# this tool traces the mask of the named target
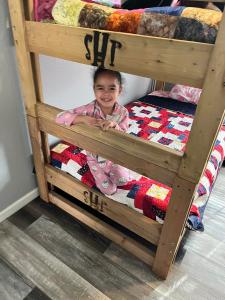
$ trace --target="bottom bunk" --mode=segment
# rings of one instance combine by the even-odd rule
[[[117,193],[113,195],[104,197],[115,201],[108,201],[110,208],[106,208],[108,204],[106,202],[97,200],[103,196],[97,189],[92,175],[87,164],[85,150],[79,148],[66,142],[60,142],[51,149],[51,165],[73,176],[77,179],[76,191],[70,190],[71,194],[76,197],[79,189],[79,181],[83,182],[83,189],[78,199],[83,199],[86,204],[93,206],[98,210],[103,212],[106,210],[109,217],[119,222],[123,220],[123,225],[132,230],[154,244],[157,244],[161,229],[154,225],[155,230],[148,232],[148,218],[157,221],[162,224],[165,217],[166,211],[171,195],[172,189],[164,184],[155,181],[132,172],[133,178],[128,184],[118,188]],[[191,128],[196,106],[190,103],[179,102],[173,99],[149,95],[139,100],[128,104],[127,107],[130,117],[130,126],[128,132],[139,137],[165,145],[173,149],[184,151],[185,147]],[[224,158],[225,152],[225,126],[222,126],[205,171],[199,183],[190,212],[187,225],[190,228],[196,230],[203,230],[203,226],[202,219],[206,204],[219,170]],[[52,184],[60,187],[60,180],[54,168],[48,167],[47,174],[52,174],[53,180],[48,179]],[[123,210],[124,204],[134,210],[135,215],[127,214],[128,210],[118,217],[118,211]],[[128,222],[133,218],[135,218],[135,226]],[[89,192],[85,190],[85,186],[89,188]],[[116,207],[116,203],[121,205]],[[113,215],[109,215],[113,210]],[[143,216],[138,218],[138,215]],[[143,224],[143,219],[146,224]]]

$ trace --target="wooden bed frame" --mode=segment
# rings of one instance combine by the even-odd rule
[[[54,204],[132,253],[152,267],[153,272],[165,279],[176,254],[178,247],[183,235],[185,226],[196,187],[203,172],[219,129],[224,118],[225,102],[225,20],[224,13],[215,45],[145,36],[72,27],[32,21],[32,0],[8,0],[21,82],[36,170],[40,196],[43,200]],[[99,129],[78,125],[69,128],[55,123],[55,116],[61,110],[45,104],[42,93],[38,54],[43,54],[91,65],[103,65],[107,68],[152,78],[165,82],[178,83],[203,88],[203,90],[185,152],[184,154],[161,145],[143,140],[115,130],[103,132]],[[106,158],[146,176],[171,186],[173,191],[163,226],[127,207],[114,201],[90,188],[70,176],[52,167],[49,162],[49,149],[47,134],[51,134],[85,149],[101,155]],[[151,251],[140,243],[77,206],[55,192],[54,187],[59,188],[157,246],[155,252]],[[213,0],[217,2],[225,2],[224,0]]]

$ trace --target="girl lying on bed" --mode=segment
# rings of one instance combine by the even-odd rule
[[[122,90],[122,81],[120,72],[99,68],[94,72],[94,91],[96,99],[90,103],[74,109],[60,113],[55,120],[59,124],[63,124],[69,126],[83,123],[92,126],[100,127],[103,130],[108,130],[110,127],[122,131],[126,131],[128,128],[128,120],[129,122],[128,112],[126,108],[118,103],[118,97]],[[129,170],[97,155],[87,152],[87,162],[91,172],[95,180],[96,185],[102,193],[110,195],[116,193],[117,187],[126,184],[130,179],[130,175]]]

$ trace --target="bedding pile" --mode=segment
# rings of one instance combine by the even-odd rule
[[[89,0],[84,1],[78,0],[35,0],[35,18],[37,21],[54,18],[56,23],[72,26],[78,26],[82,27],[137,34],[192,41],[207,43],[214,43],[217,35],[218,27],[222,17],[222,13],[216,11],[198,8],[178,7],[162,7],[131,10],[118,9],[107,6],[94,3],[93,2],[104,4],[111,1]]]
[[[179,107],[181,104],[185,112],[185,105],[193,105],[188,103],[179,103],[175,100],[162,98],[148,95],[142,98],[141,101],[132,102],[126,106],[129,112],[130,122],[128,133],[144,139],[165,145],[170,148],[183,151],[188,138],[193,120],[193,116],[162,107],[168,101],[174,109]],[[133,173],[134,179],[126,185],[119,187],[117,193],[108,197],[116,201],[126,205],[152,219],[162,223],[165,217],[166,211],[171,195],[172,188],[136,173]],[[205,172],[200,181],[196,192],[188,221],[189,228],[196,230],[203,230],[202,218],[205,207],[225,154],[225,126],[223,126],[218,136]],[[86,152],[82,149],[63,141],[60,142],[51,149],[51,161],[52,165],[70,174],[88,186],[97,189],[92,175],[87,164],[86,156]],[[157,102],[158,106],[151,104]]]

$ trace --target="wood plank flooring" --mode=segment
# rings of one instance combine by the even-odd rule
[[[116,245],[52,205],[47,204],[37,199],[0,224],[0,300],[38,300],[61,299],[65,300],[80,299],[147,299],[198,300],[205,299],[225,300],[225,168],[222,168],[207,206],[204,218],[205,232],[192,232],[188,231],[183,240],[175,263],[166,281],[159,280],[151,271],[149,267]]]

